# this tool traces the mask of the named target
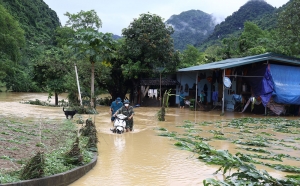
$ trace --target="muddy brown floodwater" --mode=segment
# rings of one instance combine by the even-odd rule
[[[112,134],[110,130],[111,126],[109,111],[109,107],[105,106],[97,106],[98,115],[81,115],[83,119],[92,118],[95,122],[97,128],[99,141],[98,146],[98,161],[95,167],[84,176],[70,186],[96,186],[101,185],[105,186],[116,185],[122,186],[135,185],[190,185],[202,185],[202,181],[207,178],[222,178],[222,175],[212,175],[220,166],[207,165],[197,159],[197,155],[187,151],[179,149],[174,145],[175,141],[169,138],[159,136],[156,127],[163,127],[171,131],[181,132],[184,129],[177,127],[183,125],[184,120],[189,120],[193,122],[212,121],[244,117],[263,117],[247,114],[228,112],[223,116],[220,116],[220,111],[200,112],[202,111],[191,111],[188,109],[168,108],[165,122],[158,122],[156,114],[159,108],[147,107],[138,107],[134,109],[135,113],[134,120],[134,131],[129,133],[119,134]],[[8,93],[2,92],[0,95],[0,115],[17,116],[26,119],[45,119],[61,120],[65,119],[63,112],[61,107],[48,107],[24,104],[19,101],[33,100],[37,99],[46,101],[48,97],[46,93]],[[215,148],[220,149],[227,149],[231,152],[236,152],[236,146],[230,142],[220,140],[209,143]],[[262,168],[266,170],[274,177],[281,178],[286,174],[267,167]],[[61,95],[58,99],[66,99],[66,95]],[[80,115],[74,115],[75,121]],[[213,127],[212,130],[217,130]]]

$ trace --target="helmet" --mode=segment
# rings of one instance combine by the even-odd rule
[[[117,97],[116,100],[117,101],[119,102],[122,101],[120,97]]]
[[[129,100],[125,100],[124,103],[125,104],[129,104],[130,103]]]

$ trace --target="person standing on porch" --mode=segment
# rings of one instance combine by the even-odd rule
[[[202,90],[200,94],[200,98],[199,102],[203,104],[205,103],[205,96],[206,96],[203,90]]]

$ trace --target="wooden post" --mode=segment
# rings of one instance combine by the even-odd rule
[[[80,89],[79,80],[78,78],[77,67],[75,63],[75,67],[76,77],[78,90],[80,102],[81,107],[82,105],[82,101]]]
[[[267,104],[265,107],[265,116],[267,116]]]
[[[224,114],[224,110],[225,96],[225,87],[224,83],[225,73],[225,68],[223,71],[223,79],[222,77],[223,83],[223,92],[222,105],[222,116]]]
[[[196,112],[197,102],[198,88],[198,73],[197,71],[196,78],[196,89],[195,93],[196,91],[195,100],[195,110]]]
[[[162,107],[162,101],[161,90],[162,92],[161,85],[161,71],[160,73],[160,107]]]

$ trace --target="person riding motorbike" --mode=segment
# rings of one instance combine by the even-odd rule
[[[114,128],[110,130],[114,133],[121,134],[125,131],[126,123],[127,116],[126,116],[122,114],[116,114],[116,117],[114,121]]]
[[[110,107],[111,118],[111,122],[113,123],[113,127],[114,127],[114,123],[113,122],[114,122],[115,118],[114,114],[115,114],[117,110],[121,108],[123,105],[122,101],[120,97],[117,97],[115,101],[113,101]]]
[[[132,131],[133,129],[133,118],[134,112],[133,107],[128,104],[130,104],[129,100],[125,100],[124,102],[124,106],[123,106],[118,110],[116,112],[113,116],[116,116],[118,114],[122,114],[126,116],[127,116],[126,123],[126,132]]]

